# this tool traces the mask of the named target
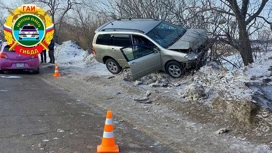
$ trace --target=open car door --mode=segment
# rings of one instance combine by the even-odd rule
[[[136,80],[144,76],[159,70],[161,69],[161,56],[159,50],[155,47],[141,46],[135,45],[129,47],[121,48],[121,51],[124,56],[126,59],[130,67],[131,71],[131,78],[132,80]]]

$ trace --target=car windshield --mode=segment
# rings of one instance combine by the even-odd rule
[[[34,26],[24,26],[23,29],[26,30],[36,30]]]
[[[165,48],[166,48],[171,45],[175,43],[186,31],[186,30],[179,26],[175,25],[165,22],[161,22],[161,23],[149,32],[147,34],[148,36],[160,45]]]

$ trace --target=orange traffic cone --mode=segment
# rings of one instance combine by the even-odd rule
[[[114,137],[114,133],[113,130],[114,130],[112,117],[112,113],[111,111],[107,111],[105,124],[104,129],[104,131],[101,145],[98,145],[97,148],[97,152],[100,153],[106,152],[109,153],[117,153],[119,152],[119,148],[118,147],[115,143]]]
[[[55,70],[54,77],[60,77],[61,76],[59,72],[58,65],[59,64],[55,64]]]

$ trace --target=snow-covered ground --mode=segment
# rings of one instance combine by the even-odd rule
[[[203,67],[192,76],[188,75],[180,79],[174,79],[163,73],[155,74],[155,73],[144,77],[134,82],[135,85],[139,85],[148,90],[157,89],[163,89],[167,92],[175,93],[172,95],[185,100],[192,100],[207,99],[204,104],[210,105],[213,98],[217,96],[227,101],[238,100],[254,101],[251,96],[255,94],[257,89],[252,89],[245,85],[246,83],[255,82],[264,82],[264,80],[268,80],[266,86],[272,86],[271,78],[272,81],[272,52],[267,52],[265,53],[261,53],[253,64],[242,68],[229,70],[215,63],[211,63]],[[81,49],[75,42],[67,41],[61,45],[57,45],[55,50],[56,62],[65,71],[69,71],[70,76],[74,74],[83,78],[92,75],[92,76],[107,77],[112,75],[106,68],[104,64],[99,63],[93,58],[92,54],[88,54],[88,52]],[[263,93],[269,93],[271,88],[263,88]],[[122,74],[117,77],[123,77],[123,74]],[[231,56],[227,59],[233,59]]]
[[[104,64],[99,63],[95,60],[94,59],[92,55],[89,55],[87,51],[85,51],[79,47],[76,43],[71,41],[66,41],[68,42],[65,42],[61,45],[57,45],[55,51],[56,64],[57,63],[59,64],[64,68],[75,72],[81,76],[95,75],[100,76],[107,75],[111,75],[111,74],[106,68]]]
[[[69,41],[56,46],[55,53],[62,77],[59,79],[52,78],[53,64],[42,64],[41,77],[47,80],[47,82],[62,88],[70,92],[78,98],[87,103],[94,104],[98,107],[104,109],[111,109],[119,115],[120,120],[129,122],[146,133],[158,140],[176,148],[182,147],[191,148],[195,148],[195,152],[206,149],[206,152],[222,152],[222,148],[226,152],[271,152],[271,138],[272,116],[268,111],[263,111],[256,116],[266,122],[261,122],[247,133],[241,136],[238,126],[238,132],[234,133],[236,124],[231,125],[226,118],[220,119],[226,115],[221,115],[213,111],[216,109],[209,109],[214,107],[213,101],[217,98],[221,98],[220,102],[226,103],[236,101],[255,102],[253,97],[256,93],[263,94],[271,89],[271,80],[272,53],[267,53],[253,64],[244,68],[229,71],[229,70],[214,63],[209,63],[207,66],[203,67],[193,75],[189,73],[178,79],[174,79],[164,73],[154,73],[133,82],[123,80],[125,75],[123,73],[112,78],[112,74],[108,72],[105,65],[97,62],[93,57],[73,42]],[[222,127],[230,129],[230,133],[223,136],[213,134]],[[139,101],[134,100],[141,100],[146,98],[147,96],[152,103]],[[97,98],[97,101],[88,101],[89,96]],[[259,89],[258,85],[262,85],[263,89]],[[203,142],[210,141],[212,145]],[[242,111],[239,106],[238,111]]]

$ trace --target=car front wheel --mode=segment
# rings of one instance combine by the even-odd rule
[[[170,61],[172,62],[167,63],[166,67],[166,71],[170,76],[174,78],[178,78],[182,75],[183,69],[183,68],[180,63],[175,61]]]
[[[118,74],[121,70],[121,67],[120,66],[114,59],[110,58],[108,59],[107,59],[105,63],[107,68],[110,72],[114,74]]]

